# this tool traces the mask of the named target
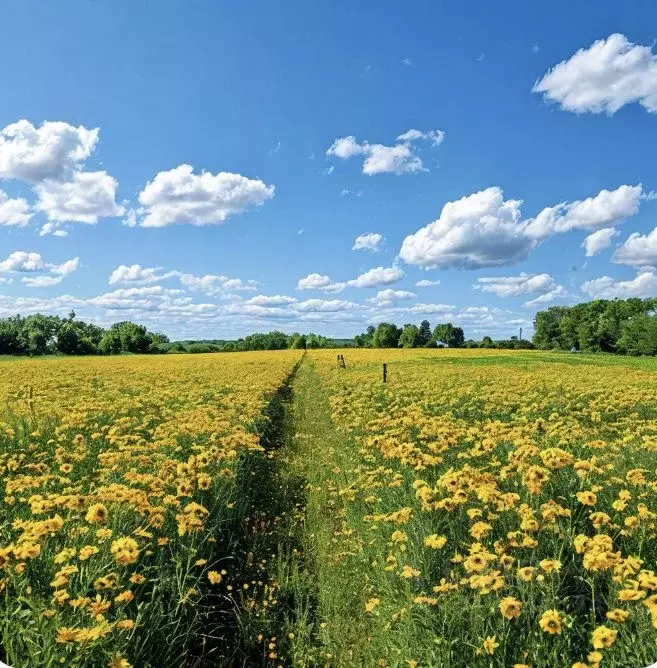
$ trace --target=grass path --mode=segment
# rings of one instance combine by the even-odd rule
[[[340,493],[341,471],[349,466],[350,444],[334,430],[328,399],[310,357],[306,355],[293,377],[284,401],[278,441],[267,443],[268,452],[253,463],[244,482],[245,495],[252,507],[244,550],[256,569],[264,561],[266,573],[256,573],[259,580],[271,583],[263,605],[253,610],[242,609],[239,616],[242,649],[231,658],[231,665],[339,666],[363,664],[362,650],[367,643],[363,612],[363,574],[348,564],[335,546],[344,544],[336,538],[345,528],[345,510]]]

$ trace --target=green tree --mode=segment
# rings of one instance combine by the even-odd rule
[[[426,346],[430,342],[432,333],[429,321],[423,320],[420,325],[418,335],[418,346]]]
[[[354,345],[357,347],[373,347],[374,343],[373,344],[374,339],[375,327],[370,325],[367,329],[365,333],[358,335],[354,336]]]
[[[433,336],[432,337],[435,342],[441,341],[451,347],[459,347],[463,346],[465,340],[464,333],[461,327],[456,327],[451,324],[453,323],[445,323],[439,324],[434,328]]]
[[[306,336],[298,333],[291,334],[289,346],[292,349],[305,349],[307,346],[307,341]]]
[[[398,346],[402,348],[417,348],[420,344],[420,332],[417,326],[412,324],[405,324],[398,341]]]
[[[21,335],[22,333],[21,320],[20,316],[17,316],[0,320],[0,355],[18,355],[27,353],[25,343]]]
[[[397,326],[392,323],[380,323],[376,328],[373,335],[373,347],[380,348],[393,348],[398,346],[399,339],[401,334],[401,330]]]
[[[624,322],[622,333],[617,343],[617,348],[619,352],[630,355],[657,355],[657,316],[637,315]]]
[[[307,348],[311,349],[326,348],[330,346],[330,341],[326,337],[313,333],[309,333],[306,338],[307,342]]]

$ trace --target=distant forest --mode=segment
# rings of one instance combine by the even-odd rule
[[[564,306],[553,306],[535,315],[533,343],[539,348],[544,349],[577,350],[585,352],[602,352],[632,355],[657,355],[657,299],[630,298],[625,300],[597,300],[568,307]]]
[[[597,300],[572,306],[554,306],[537,313],[534,320],[534,334],[531,341],[514,336],[499,341],[485,335],[481,340],[465,339],[463,328],[449,323],[441,323],[432,328],[426,319],[418,325],[406,324],[400,327],[393,323],[383,322],[350,339],[333,339],[317,334],[286,333],[278,331],[251,334],[237,340],[185,340],[171,342],[166,335],[148,331],[144,326],[128,321],[118,322],[107,329],[78,319],[73,311],[67,318],[40,314],[23,317],[19,315],[0,319],[0,355],[27,355],[34,356],[50,354],[81,355],[104,354],[172,354],[292,349],[340,348],[348,347],[387,348],[451,347],[458,348],[538,349],[612,353],[631,355],[657,355],[657,299],[630,298],[626,300]]]

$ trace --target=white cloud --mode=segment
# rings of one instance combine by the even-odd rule
[[[426,288],[436,286],[440,284],[440,280],[433,280],[423,279],[416,282],[415,286],[419,288]]]
[[[525,258],[536,243],[523,233],[524,228],[520,220],[520,200],[504,200],[502,190],[496,186],[452,202],[446,202],[438,219],[405,238],[400,251],[400,257],[407,263],[432,268],[447,268],[451,267],[470,268],[502,266]]]
[[[250,207],[261,205],[274,196],[275,186],[269,185],[258,179],[250,179],[239,174],[224,172],[213,174],[209,172],[194,173],[191,165],[183,164],[171,170],[159,172],[152,181],[148,183],[139,195],[139,201],[142,207],[137,213],[137,218],[128,219],[127,224],[138,224],[144,227],[162,227],[175,224],[186,223],[199,226],[223,223],[232,215],[241,213]]]
[[[636,267],[649,266],[657,266],[657,227],[645,236],[638,233],[634,233],[629,236],[623,244],[619,246],[612,257],[612,261],[619,264],[625,264]]]
[[[295,311],[304,312],[334,312],[355,309],[358,305],[353,302],[344,300],[332,300],[310,299],[305,301],[296,303],[292,307]]]
[[[364,147],[357,142],[354,136],[348,136],[341,138],[337,138],[325,153],[329,156],[334,156],[342,159],[346,159],[364,153]]]
[[[319,290],[325,292],[339,292],[344,289],[346,283],[341,283],[333,282],[328,276],[317,273],[311,273],[297,281],[297,290]]]
[[[144,284],[155,283],[178,275],[177,271],[166,271],[161,267],[146,268],[136,263],[132,265],[120,265],[115,268],[110,276],[108,281],[110,285],[119,284]]]
[[[613,224],[637,212],[642,192],[641,186],[623,186],[613,191],[603,190],[595,196],[582,201],[566,202],[542,210],[536,217],[522,221],[521,216],[522,200],[504,200],[503,193],[499,187],[493,187],[445,204],[438,219],[405,238],[399,255],[405,262],[429,268],[460,268],[469,269],[504,266],[526,259],[539,242],[551,235],[575,229],[592,229]]]
[[[0,262],[0,273],[11,272],[32,272],[41,271],[46,269],[46,264],[39,253],[20,251],[14,251],[4,260]]]
[[[65,237],[66,232],[59,229],[62,223],[71,222],[96,224],[101,217],[114,217],[123,215],[124,207],[116,203],[117,181],[104,171],[89,172],[83,171],[84,163],[91,155],[98,142],[99,128],[88,129],[83,126],[75,127],[63,122],[45,122],[38,128],[25,119],[4,127],[0,132],[0,178],[21,180],[30,183],[37,198],[35,210],[45,213],[48,221],[41,229],[41,235],[52,234]],[[18,199],[22,214],[27,214],[27,202]],[[25,224],[29,218],[19,216],[20,224]]]
[[[413,143],[422,140],[427,140],[435,147],[440,145],[444,139],[445,135],[444,131],[435,130],[425,133],[415,129],[411,129],[397,137],[397,143],[390,146],[382,144],[371,144],[366,141],[359,143],[353,135],[336,139],[326,152],[327,156],[332,156],[342,159],[346,159],[359,155],[365,156],[362,172],[367,175],[373,175],[385,173],[402,174],[419,172],[424,170],[423,162],[417,153],[417,146]]]
[[[77,270],[79,266],[79,258],[72,258],[60,264],[47,263],[39,253],[22,251],[14,251],[4,260],[0,262],[0,273],[25,273],[35,275],[22,277],[21,281],[29,287],[44,287],[58,284],[67,276]],[[7,280],[2,282],[11,282]]]
[[[409,313],[425,315],[443,315],[455,312],[455,306],[444,304],[435,304],[419,303],[405,310]]]
[[[624,35],[616,33],[595,42],[588,49],[581,49],[570,58],[556,65],[534,85],[533,92],[543,93],[547,100],[559,103],[564,110],[579,113],[587,112],[612,114],[627,104],[637,102],[650,112],[657,112],[657,56],[652,53],[651,47],[632,44]]]
[[[70,180],[94,150],[98,140],[99,128],[89,129],[82,126],[75,127],[63,122],[44,122],[38,129],[27,120],[21,120],[0,130],[0,178],[21,180],[33,183],[38,183],[46,179],[63,180]]]
[[[237,297],[232,293],[241,292],[256,292],[260,283],[253,280],[244,281],[239,278],[233,278],[228,276],[208,274],[200,276],[175,270],[167,270],[162,267],[143,267],[138,264],[131,265],[118,265],[109,277],[109,284],[147,285],[175,277],[185,289],[218,297],[224,300]]]
[[[77,270],[79,266],[80,262],[78,257],[70,259],[59,265],[55,264],[47,264],[46,266],[51,273],[61,276],[65,276]]]
[[[384,239],[382,235],[378,233],[366,233],[358,236],[355,240],[352,250],[366,250],[374,252],[381,250],[380,246]]]
[[[0,190],[0,226],[12,226],[23,227],[28,224],[32,216],[28,202],[22,198],[11,199],[4,191]]]
[[[118,182],[104,171],[98,172],[78,172],[67,181],[59,181],[52,179],[46,179],[34,186],[34,190],[38,197],[36,209],[45,213],[51,223],[77,222],[95,225],[101,217],[120,217],[125,211],[124,207],[117,204],[115,200]],[[56,230],[56,225],[42,227],[42,236]]]
[[[405,274],[400,268],[394,266],[389,268],[379,267],[373,268],[365,272],[354,279],[347,282],[350,287],[365,288],[375,287],[383,285],[388,285],[396,282],[402,279]]]
[[[632,186],[623,185],[613,191],[603,189],[596,195],[582,201],[564,202],[552,207],[545,208],[533,219],[527,221],[526,231],[528,235],[538,238],[543,238],[553,234],[566,232],[575,229],[595,230],[600,227],[612,225],[637,213],[642,197],[642,185]]]
[[[367,175],[374,175],[384,173],[392,173],[398,175],[409,173],[416,173],[423,170],[423,164],[419,156],[415,155],[412,148],[407,144],[400,144],[392,146],[387,146],[380,144],[367,145],[367,157],[363,164],[363,173]]]
[[[56,285],[62,282],[65,276],[37,276],[33,277],[24,277],[20,280],[28,287],[47,287]]]
[[[404,143],[408,143],[420,140],[430,140],[433,146],[439,146],[444,141],[446,133],[441,130],[435,130],[425,133],[416,129],[411,129],[397,137],[397,141]]]
[[[368,288],[392,284],[402,279],[405,274],[400,268],[394,266],[392,267],[379,267],[373,268],[361,274],[354,279],[342,282],[336,282],[331,280],[329,276],[316,273],[312,273],[300,279],[297,284],[297,290],[316,290],[331,293],[335,293],[340,292],[347,287],[364,288]]]
[[[561,285],[556,285],[553,289],[531,300],[526,301],[522,306],[526,308],[531,308],[542,304],[551,302],[558,298],[566,297],[567,293],[566,289]]]
[[[401,301],[412,300],[417,296],[415,293],[403,290],[398,290],[386,289],[378,292],[376,296],[367,300],[369,302],[377,306],[386,306]]]
[[[592,233],[586,237],[581,245],[586,251],[586,256],[591,257],[596,255],[610,246],[614,237],[620,233],[615,228],[611,227],[612,228],[603,228]]]
[[[256,291],[258,286],[258,282],[253,280],[243,281],[238,278],[232,278],[222,275],[213,275],[209,274],[202,276],[198,276],[186,273],[176,272],[179,279],[183,286],[190,290],[201,292],[210,295],[218,295],[228,293],[231,291]]]
[[[657,296],[657,275],[652,270],[639,272],[636,277],[630,280],[620,281],[608,276],[605,276],[583,283],[581,289],[592,298],[597,299],[610,299],[619,298],[626,299],[632,297],[646,298]]]
[[[477,279],[477,283],[473,287],[483,292],[492,293],[500,297],[512,297],[537,294],[543,295],[552,291],[557,287],[553,278],[547,273],[532,275],[523,272],[517,276],[495,277],[486,277]]]
[[[267,307],[285,305],[296,303],[298,300],[293,297],[281,295],[276,295],[272,296],[266,295],[258,295],[247,300],[245,303],[250,304]]]

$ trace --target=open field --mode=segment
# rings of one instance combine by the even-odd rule
[[[420,349],[268,352],[194,356],[21,360],[0,362],[0,397],[6,410],[0,436],[4,504],[0,526],[1,606],[2,658],[12,665],[141,666],[291,665],[304,666],[647,666],[657,660],[657,502],[657,391],[654,360],[549,353]],[[336,364],[337,351],[345,354],[346,370]],[[382,362],[388,363],[388,383],[382,383]]]
[[[259,435],[267,433],[267,407],[301,355],[295,352],[272,355],[235,354],[228,357],[205,356],[94,358],[7,361],[0,364],[0,395],[7,410],[0,428],[0,463],[4,499],[0,524],[0,643],[0,657],[13,666],[169,666],[192,665],[198,656],[214,657],[231,649],[226,637],[235,625],[229,593],[243,569],[236,551],[238,529],[248,498],[239,492],[250,455],[260,452]]]

